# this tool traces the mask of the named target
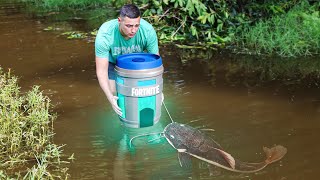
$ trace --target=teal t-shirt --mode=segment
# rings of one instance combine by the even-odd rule
[[[124,54],[142,52],[146,51],[150,53],[158,54],[158,41],[156,33],[154,29],[151,24],[146,21],[142,19],[140,21],[140,25],[139,29],[133,38],[126,40],[121,34],[119,28],[119,24],[117,19],[114,19],[107,22],[103,23],[99,29],[98,33],[95,40],[95,56],[102,58],[108,58],[110,62],[115,63],[118,56]]]

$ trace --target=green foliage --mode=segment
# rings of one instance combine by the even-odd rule
[[[58,177],[62,178],[68,176],[66,167],[61,166],[67,162],[59,160],[62,153],[61,146],[60,147],[52,143],[53,131],[53,122],[57,116],[50,112],[51,104],[50,99],[39,91],[39,86],[35,86],[29,91],[24,94],[20,93],[20,88],[17,83],[18,78],[10,73],[12,72],[4,73],[0,67],[0,141],[1,145],[0,152],[0,175],[1,179],[17,178],[22,176],[24,173],[26,179],[55,179],[52,177]],[[29,169],[29,165],[33,165],[31,169]]]
[[[237,4],[234,8],[246,14],[250,19],[253,22],[262,18],[267,18],[271,17],[275,15],[284,14],[294,6],[300,2],[302,0],[284,0],[278,1],[280,0],[271,0],[265,1],[267,0],[261,1],[260,0],[246,1],[240,0],[238,1],[243,3],[241,4]]]
[[[310,6],[307,2],[303,2],[285,14],[275,16],[267,20],[260,21],[252,27],[248,26],[240,30],[240,32],[237,37],[238,45],[252,50],[256,53],[276,54],[284,57],[301,56],[315,54],[319,54],[320,46],[320,21],[319,6]]]
[[[143,12],[143,17],[153,24],[157,31],[159,39],[161,43],[175,42],[180,47],[186,48],[203,46],[203,48],[222,47],[231,44],[236,44],[249,50],[243,52],[250,52],[253,48],[256,54],[264,53],[273,54],[278,54],[282,56],[290,56],[307,55],[317,53],[319,45],[318,36],[319,2],[311,0],[272,0],[268,1],[264,0],[220,0],[216,1],[208,0],[137,0],[133,1],[129,0],[98,0],[94,1],[86,0],[21,0],[35,5],[41,9],[55,11],[72,11],[77,18],[84,19],[93,29],[97,29],[101,23],[108,19],[116,17],[118,12],[112,9],[110,14],[110,6],[118,10],[123,4],[132,3],[137,4]],[[67,32],[70,39],[86,37],[85,33],[75,32]],[[299,10],[295,7],[303,2],[312,4]],[[86,16],[76,12],[80,9],[86,9]],[[54,12],[55,17],[62,17],[70,19],[62,14]],[[104,8],[108,12],[102,12],[100,8]],[[296,28],[301,26],[299,23],[303,23],[302,28]],[[282,27],[284,23],[286,26]]]
[[[84,9],[97,8],[105,5],[112,1],[110,0],[93,0],[95,1],[87,0],[21,0],[21,1],[26,3],[35,5],[36,7],[40,8],[45,11],[51,11],[56,10],[54,11],[64,10],[69,8],[74,9]]]
[[[143,16],[150,21],[157,27],[159,38],[162,41],[183,41],[188,44],[199,44],[199,42],[204,42],[207,46],[227,43],[230,42],[232,34],[228,34],[228,23],[234,18],[230,14],[231,10],[227,7],[227,1],[219,1],[183,0],[167,0],[155,1],[157,0],[149,1],[143,0],[139,2],[142,7],[147,7],[144,11]]]

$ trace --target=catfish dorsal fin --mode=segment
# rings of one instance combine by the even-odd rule
[[[221,154],[228,163],[232,169],[235,169],[235,159],[228,153],[222,150],[215,148],[213,149],[215,149],[221,153]]]

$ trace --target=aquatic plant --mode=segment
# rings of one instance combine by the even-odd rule
[[[70,32],[65,32],[60,35],[68,36],[67,37],[67,39],[82,39],[88,37],[87,33],[88,35],[88,33],[76,31],[68,31]]]
[[[68,169],[66,164],[70,162],[62,160],[63,155],[62,150],[63,146],[59,146],[53,143],[53,122],[56,118],[55,114],[51,112],[51,106],[50,99],[41,92],[39,86],[33,86],[32,89],[24,93],[19,90],[21,89],[18,85],[18,78],[12,74],[10,70],[5,74],[0,66],[0,141],[1,145],[0,150],[0,179],[22,178],[27,179],[54,179],[59,178],[64,179],[69,176],[67,172]]]
[[[236,37],[237,45],[246,49],[246,53],[251,51],[256,54],[276,54],[283,57],[306,56],[306,55],[319,54],[320,50],[320,17],[319,4],[312,6],[306,1],[304,1],[285,14],[275,16],[267,20],[261,20],[253,26],[247,26],[239,31],[238,35]]]

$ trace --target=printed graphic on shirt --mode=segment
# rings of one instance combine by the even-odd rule
[[[115,56],[122,54],[127,54],[137,52],[142,52],[142,48],[138,45],[132,45],[128,47],[113,47],[113,51],[112,55]]]

